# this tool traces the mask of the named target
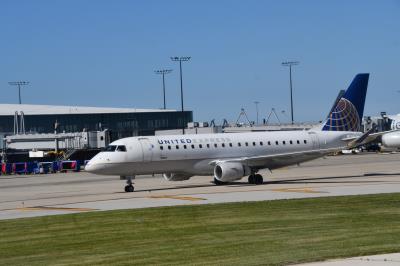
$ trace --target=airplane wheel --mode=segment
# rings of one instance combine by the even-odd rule
[[[132,185],[128,185],[126,186],[125,187],[125,192],[133,192],[134,191],[134,187]]]
[[[250,175],[248,178],[248,183],[251,184],[255,184],[255,176],[254,175]]]
[[[220,185],[224,185],[226,183],[218,180],[219,179],[214,178],[214,184],[218,186]]]
[[[263,178],[260,174],[256,174],[254,177],[254,183],[257,185],[263,184]]]

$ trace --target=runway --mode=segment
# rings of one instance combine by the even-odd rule
[[[212,183],[213,177],[194,177],[187,181],[175,182],[169,182],[158,176],[154,177],[148,176],[140,177],[135,180],[135,193],[123,193],[125,183],[116,176],[98,176],[84,172],[76,173],[61,173],[45,175],[38,175],[0,176],[0,220],[18,218],[71,213],[93,211],[142,208],[164,206],[186,205],[285,199],[383,193],[400,192],[400,153],[386,154],[367,153],[354,155],[330,156],[300,165],[278,170],[273,172],[263,171],[264,185],[251,185],[247,183],[247,178],[224,186],[216,186]]]

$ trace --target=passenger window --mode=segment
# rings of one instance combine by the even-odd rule
[[[297,140],[297,144],[300,144],[300,142],[301,141]]]
[[[195,147],[195,145],[191,145],[191,148],[194,149]]]
[[[229,146],[232,147],[233,147],[232,143],[229,143]]]
[[[245,146],[248,146],[248,142],[245,142]]]
[[[241,147],[241,143],[239,141],[238,146]]]
[[[126,152],[127,150],[126,151],[126,146],[122,145],[118,145],[116,151],[122,152]]]
[[[290,144],[293,144],[293,142],[294,141],[290,140]]]
[[[176,149],[179,149],[179,145],[176,145]]]
[[[271,143],[272,142],[268,141],[268,145],[271,145]]]
[[[222,143],[222,147],[225,147],[225,143]]]
[[[207,148],[210,148],[210,144],[206,144]]]
[[[202,144],[199,144],[199,148],[202,148]]]
[[[304,140],[304,144],[307,144],[307,142],[308,141]]]
[[[284,141],[282,141],[283,145],[285,145],[287,143]]]
[[[217,148],[217,144],[215,142],[214,147]]]
[[[171,150],[171,146],[168,146],[168,149]]]
[[[163,150],[163,146],[160,146],[160,150]]]
[[[182,146],[185,148],[183,149],[187,149],[187,145]]]
[[[277,144],[275,145],[279,145],[278,141],[274,142]]]
[[[256,146],[256,142],[253,142],[253,146]]]
[[[260,142],[260,146],[263,146],[263,142],[261,140]]]

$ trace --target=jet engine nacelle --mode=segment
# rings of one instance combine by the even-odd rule
[[[190,179],[192,176],[192,175],[177,173],[164,173],[163,176],[167,181],[182,181]]]
[[[392,133],[387,133],[383,135],[382,136],[382,145],[386,147],[393,148],[400,148],[400,132],[390,132]]]
[[[229,182],[241,179],[242,178],[247,175],[249,175],[251,171],[249,167],[242,164],[243,163],[235,162],[222,162],[217,164],[214,168],[214,179],[215,177],[218,181],[225,182]]]

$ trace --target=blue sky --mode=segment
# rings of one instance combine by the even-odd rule
[[[191,61],[184,64],[183,68],[185,109],[194,111],[194,119],[200,121],[209,121],[214,118],[219,122],[223,119],[236,120],[241,108],[245,108],[251,119],[255,120],[255,101],[259,101],[260,117],[265,117],[272,108],[290,113],[288,69],[281,66],[281,62],[287,60],[297,60],[301,62],[293,70],[295,121],[317,121],[325,117],[339,90],[347,87],[356,73],[371,72],[365,115],[378,115],[380,111],[399,113],[400,89],[398,78],[400,71],[400,0],[374,1],[260,1],[243,1],[225,0],[217,1],[151,0],[133,1],[69,0],[38,1],[2,0],[0,4],[0,88],[2,92],[1,103],[18,103],[18,97],[16,89],[8,85],[8,81],[27,80],[32,83],[22,91],[22,103],[41,104],[152,108],[162,108],[162,90],[161,77],[154,74],[154,69],[169,68],[175,70],[166,77],[167,95],[167,108],[180,109],[179,67],[170,60],[170,56],[192,56]]]

